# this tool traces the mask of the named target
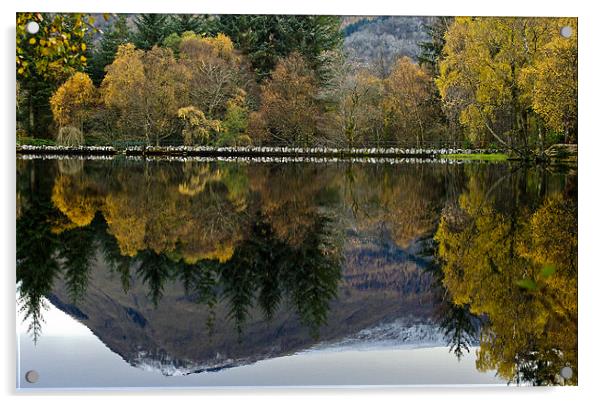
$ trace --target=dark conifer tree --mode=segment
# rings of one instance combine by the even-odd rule
[[[164,14],[139,14],[134,21],[136,28],[136,32],[134,35],[134,44],[141,49],[148,50],[156,45],[160,45],[163,41],[170,33],[170,20],[168,15]]]
[[[453,21],[453,17],[435,17],[434,23],[425,27],[430,39],[430,40],[419,43],[420,51],[418,58],[419,63],[427,69],[433,75],[437,75],[439,71],[438,67],[438,63],[443,51],[443,48],[445,44],[445,34]]]
[[[279,58],[285,57],[289,54],[296,51],[302,54],[314,69],[318,66],[320,53],[340,47],[342,43],[342,36],[340,30],[340,17],[328,16],[241,15],[224,15],[219,17],[212,29],[214,34],[222,32],[230,37],[238,49],[248,55],[259,80],[266,78],[274,68]]]
[[[177,14],[170,17],[170,33],[177,33],[179,36],[183,33],[188,31],[198,33],[196,34],[201,34],[205,33],[207,26],[206,22],[207,18],[203,15],[187,14]]]
[[[121,14],[114,20],[103,35],[97,48],[93,53],[88,70],[88,72],[95,85],[99,85],[104,77],[105,73],[105,67],[114,61],[117,50],[120,45],[131,42],[132,36],[129,28],[127,25],[127,15]]]

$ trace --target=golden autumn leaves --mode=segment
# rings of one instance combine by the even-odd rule
[[[213,38],[186,33],[172,45],[177,51],[177,57],[171,47],[155,47],[147,51],[141,50],[128,43],[119,47],[114,62],[106,68],[107,73],[99,88],[95,88],[85,73],[77,73],[65,82],[54,94],[51,100],[52,111],[55,121],[59,126],[72,125],[81,130],[91,127],[92,135],[107,140],[144,140],[148,143],[156,143],[165,138],[182,135],[186,144],[214,142],[221,140],[235,144],[239,142],[249,143],[245,136],[248,98],[249,92],[253,93],[255,84],[242,56],[235,51],[231,40],[222,33]]]
[[[445,44],[440,62],[440,75],[435,80],[443,101],[443,106],[449,118],[462,124],[466,131],[468,138],[474,141],[493,137],[495,141],[510,146],[530,147],[534,143],[544,143],[543,134],[547,132],[557,132],[563,135],[563,142],[576,141],[577,101],[577,20],[573,18],[457,17],[445,35]],[[565,26],[572,27],[572,35],[568,39],[560,35],[560,29]]]
[[[487,196],[488,190],[484,189],[473,179],[459,199],[459,209],[447,211],[441,218],[435,238],[439,245],[438,253],[443,263],[443,284],[456,305],[467,305],[474,315],[485,316],[488,320],[481,334],[480,349],[477,354],[477,368],[481,370],[496,370],[503,378],[520,383],[520,376],[539,361],[541,369],[534,379],[540,383],[551,383],[564,365],[577,369],[577,210],[575,201],[559,192],[551,193],[534,211],[523,207],[513,212],[501,213]]]
[[[128,176],[120,176],[117,180],[121,185],[121,189],[108,191],[82,172],[56,176],[51,199],[54,206],[66,217],[53,225],[53,232],[60,233],[75,227],[89,226],[99,211],[106,220],[109,232],[117,239],[122,256],[133,256],[146,249],[168,254],[173,258],[177,256],[190,264],[201,259],[215,259],[224,262],[233,254],[233,244],[242,236],[237,217],[239,209],[237,192],[216,186],[222,183],[225,173],[205,170],[203,166],[187,166],[179,183],[170,184],[163,174],[153,178],[145,178],[143,173],[133,172]],[[140,186],[154,188],[153,194],[141,192]]]
[[[93,17],[79,13],[44,15],[40,13],[17,13],[16,69],[18,78],[25,78],[36,77],[55,83],[59,83],[86,65],[86,33],[93,29]],[[33,34],[27,33],[26,28],[27,23],[32,21],[38,23],[39,31]]]
[[[50,100],[51,109],[55,120],[60,127],[73,126],[82,131],[82,127],[84,120],[90,115],[90,110],[94,105],[97,100],[97,91],[89,77],[85,73],[77,72],[66,81],[53,95]]]

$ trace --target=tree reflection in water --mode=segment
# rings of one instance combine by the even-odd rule
[[[477,369],[494,371],[512,383],[557,384],[559,368],[570,365],[576,374],[569,382],[577,384],[577,239],[576,174],[554,174],[537,168],[523,169],[509,165],[413,166],[278,164],[165,163],[118,161],[108,163],[60,164],[38,161],[18,161],[17,275],[20,305],[35,341],[41,335],[43,298],[51,295],[58,279],[64,282],[71,303],[75,308],[86,296],[92,268],[103,263],[126,295],[135,281],[144,283],[150,303],[160,306],[167,285],[180,284],[186,299],[205,308],[207,333],[211,337],[216,321],[216,306],[223,303],[240,339],[244,337],[247,319],[256,308],[268,323],[278,310],[292,310],[315,339],[328,321],[331,302],[336,301],[345,279],[342,271],[368,271],[345,261],[345,252],[354,249],[354,235],[385,237],[404,252],[420,245],[437,305],[437,321],[458,359],[477,342]]]

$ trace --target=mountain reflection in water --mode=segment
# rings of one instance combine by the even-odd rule
[[[88,327],[100,341],[134,367],[153,367],[168,375],[215,371],[308,350],[367,349],[371,347],[447,346],[448,355],[459,359],[468,354],[477,371],[494,371],[509,383],[577,384],[577,173],[508,164],[324,164],[172,163],[116,159],[112,161],[44,160],[17,160],[17,274],[19,306],[33,342],[44,340],[43,306],[45,301]],[[566,365],[575,370],[572,380],[561,380],[557,372]]]

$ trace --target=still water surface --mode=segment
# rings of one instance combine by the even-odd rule
[[[73,160],[17,160],[17,281],[20,388],[77,388],[124,387],[489,384],[577,384],[577,171],[506,164],[419,164],[168,162],[117,159],[111,161]],[[37,384],[27,384],[23,375],[32,368],[41,374]],[[564,365],[575,370],[571,381],[557,375]]]

